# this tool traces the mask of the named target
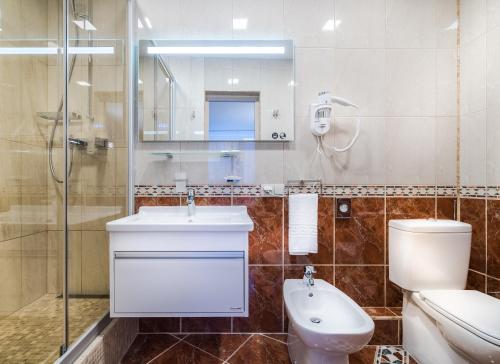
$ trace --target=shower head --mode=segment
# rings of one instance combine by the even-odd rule
[[[59,120],[63,120],[63,113],[61,112],[37,112],[37,114],[40,118],[51,121]],[[73,112],[72,111],[69,115],[69,120],[81,120],[81,115]]]

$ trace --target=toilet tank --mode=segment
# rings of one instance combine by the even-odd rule
[[[465,289],[469,263],[471,243],[471,225],[465,223],[452,220],[420,219],[410,219],[406,220],[389,220],[389,279],[402,288],[411,291],[418,291],[426,289]]]

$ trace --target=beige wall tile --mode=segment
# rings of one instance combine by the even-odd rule
[[[21,154],[22,152],[20,144],[8,141],[0,140],[0,153],[2,156],[2,167],[0,171],[0,241],[13,239],[21,236],[21,171]]]
[[[42,232],[31,235],[22,238],[22,302],[23,306],[32,302],[47,292],[47,232]]]
[[[107,233],[104,231],[82,231],[82,294],[109,294],[109,251]]]
[[[7,241],[0,242],[0,318],[17,310],[21,307],[21,240],[20,238]]]

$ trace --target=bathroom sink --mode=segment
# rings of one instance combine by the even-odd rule
[[[139,213],[117,220],[107,223],[107,230],[111,232],[116,231],[249,231],[253,230],[253,223],[248,214],[246,206],[197,206],[193,215],[189,216],[187,207],[174,206],[176,207],[140,207]]]
[[[248,317],[249,310],[248,293],[248,233],[253,230],[253,223],[248,214],[246,206],[196,206],[189,215],[187,206],[173,207],[141,207],[137,214],[106,223],[106,227],[110,237],[109,249],[110,269],[110,317]]]

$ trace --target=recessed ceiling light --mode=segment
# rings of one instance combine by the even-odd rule
[[[335,29],[335,23],[333,19],[328,19],[324,25],[323,24],[322,30],[325,31],[334,31]]]
[[[227,80],[228,84],[233,85],[239,84],[239,79],[237,78],[231,78]]]
[[[247,18],[234,18],[233,21],[233,29],[236,30],[243,30],[247,28],[248,20]]]
[[[337,20],[331,19],[330,19],[326,21],[322,28],[323,31],[331,31],[331,32],[335,31],[335,28],[339,27],[339,26],[342,22],[342,20],[338,19]]]
[[[77,84],[84,87],[89,87],[92,85],[86,81],[77,81]]]
[[[446,30],[450,31],[453,30],[457,30],[458,28],[458,22],[456,19],[451,25],[446,28]]]

